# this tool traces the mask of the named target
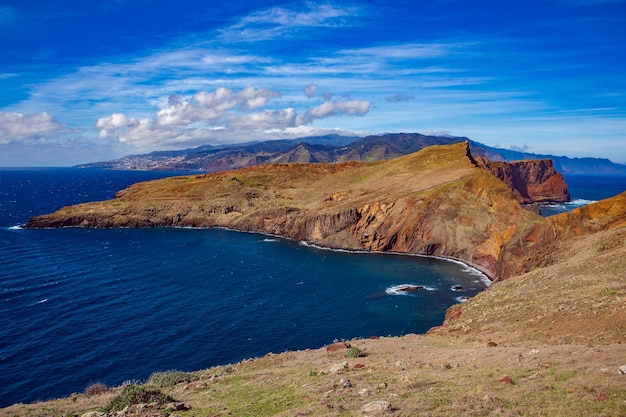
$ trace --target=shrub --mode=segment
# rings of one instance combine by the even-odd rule
[[[168,371],[166,372],[156,372],[151,375],[146,384],[147,385],[161,388],[172,387],[179,383],[189,383],[198,380],[198,376],[191,373],[179,371]]]
[[[127,385],[123,388],[122,392],[110,401],[103,409],[104,413],[122,411],[125,407],[138,404],[152,403],[156,402],[162,404],[176,401],[175,399],[157,389],[150,389],[132,384],[134,385]]]
[[[362,357],[366,356],[366,354],[358,348],[354,346],[351,346],[346,352],[346,356],[350,358],[355,358]]]
[[[88,396],[92,396],[102,394],[108,392],[109,389],[103,384],[99,382],[95,383],[93,383],[88,386],[85,390],[85,394]]]

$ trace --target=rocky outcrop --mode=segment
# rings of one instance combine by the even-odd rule
[[[509,186],[488,171],[479,167],[469,153],[468,143],[431,147],[413,154],[391,160],[368,163],[259,165],[232,172],[170,178],[137,184],[119,192],[113,200],[67,207],[49,215],[34,217],[25,226],[33,228],[58,227],[148,227],[163,226],[186,227],[222,227],[282,236],[333,248],[435,255],[455,258],[477,266],[496,279],[503,279],[528,270],[540,264],[542,250],[547,251],[580,216],[552,221],[522,208]],[[623,216],[624,207],[602,211],[611,217]],[[600,214],[590,210],[588,224]]]
[[[478,158],[478,163],[490,171],[497,177],[509,185],[512,189],[516,198],[521,204],[525,204],[549,202],[570,202],[570,196],[567,189],[567,185],[561,173],[556,172],[552,161],[547,159],[545,160],[536,160],[509,162],[493,162],[483,158]]]

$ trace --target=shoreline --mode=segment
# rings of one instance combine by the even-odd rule
[[[492,274],[482,267],[469,261],[463,260],[456,258],[437,255],[427,255],[416,253],[389,251],[371,251],[360,249],[333,248],[320,245],[303,240],[298,241],[289,237],[267,233],[256,231],[234,229],[224,226],[199,227],[183,226],[156,226],[154,227],[140,227],[135,229],[155,229],[159,228],[168,229],[178,229],[201,230],[219,229],[241,233],[257,234],[257,235],[283,239],[298,243],[305,246],[309,246],[317,249],[340,252],[366,254],[393,255],[408,256],[437,259],[458,264],[464,266],[470,273],[475,270],[476,276],[480,277],[481,281],[488,287],[494,282]],[[33,229],[25,227],[25,223],[20,225],[5,227],[9,230],[33,230]],[[74,226],[61,227],[67,229],[93,229],[97,230],[101,228],[97,228]],[[115,227],[109,229],[133,229],[129,227]],[[59,228],[44,228],[43,230],[49,229],[53,230]]]
[[[468,273],[475,270],[476,274],[486,286],[488,289],[494,281],[493,277],[489,272],[482,267],[471,262],[452,257],[448,257],[436,255],[426,255],[417,253],[413,253],[392,251],[370,251],[362,249],[331,248],[302,240],[297,240],[284,236],[261,232],[235,229],[223,226],[203,227],[174,227],[163,227],[163,228],[200,230],[219,229],[236,232],[254,234],[262,236],[266,236],[288,240],[307,246],[322,250],[351,253],[368,254],[390,255],[411,256],[416,257],[437,259],[458,264],[466,267]]]

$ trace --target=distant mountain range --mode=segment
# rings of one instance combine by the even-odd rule
[[[146,154],[132,155],[113,160],[80,165],[76,168],[100,168],[130,170],[170,170],[216,172],[269,163],[305,162],[314,163],[318,162],[369,161],[393,158],[416,152],[428,146],[451,144],[466,141],[470,144],[472,155],[483,156],[492,161],[509,161],[535,159],[551,159],[557,171],[567,175],[592,174],[626,175],[626,165],[618,164],[602,158],[572,158],[561,156],[536,154],[491,147],[464,137],[436,136],[424,135],[416,133],[398,133],[360,137],[352,137],[335,135],[255,142],[217,146],[207,145],[189,149],[169,151],[157,151]]]

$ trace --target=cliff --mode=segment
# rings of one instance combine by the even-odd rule
[[[514,191],[516,199],[522,204],[550,202],[570,202],[570,196],[567,189],[567,185],[561,173],[557,173],[551,160],[538,160],[507,162],[492,162],[484,158],[479,158],[478,162],[487,169],[491,171],[495,176],[509,185]]]
[[[525,270],[527,263],[519,261],[520,256],[526,257],[529,244],[546,244],[553,239],[552,227],[545,219],[522,208],[511,189],[487,170],[480,168],[472,157],[467,142],[451,145],[430,147],[413,154],[390,160],[367,163],[260,165],[222,173],[170,178],[134,185],[120,192],[112,200],[63,208],[55,213],[30,219],[27,228],[65,227],[148,227],[163,226],[186,227],[221,227],[277,235],[333,248],[410,253],[451,257],[477,265],[497,280]],[[502,252],[511,242],[515,243],[512,257]]]

